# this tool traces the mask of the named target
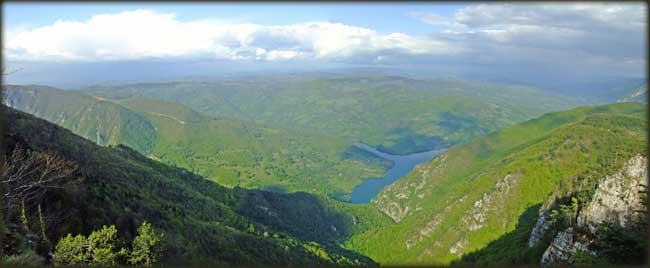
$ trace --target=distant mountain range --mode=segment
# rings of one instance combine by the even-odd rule
[[[192,82],[156,82],[121,85],[96,86],[82,91],[67,91],[41,86],[7,86],[6,91],[8,105],[54,122],[102,145],[124,144],[150,157],[191,170],[225,185],[274,189],[282,191],[302,191],[340,196],[351,191],[366,178],[380,176],[391,164],[371,154],[350,154],[355,141],[361,140],[387,152],[401,154],[444,148],[468,141],[472,138],[538,115],[546,111],[575,106],[575,101],[558,96],[552,96],[531,88],[511,85],[466,83],[458,81],[427,81],[375,74],[360,76],[341,74],[312,74],[308,75],[285,75],[251,78],[208,79]],[[200,113],[177,102],[189,105]]]
[[[236,118],[284,129],[297,129],[320,133],[345,139],[352,143],[359,140],[393,154],[405,154],[443,148],[466,142],[475,137],[540,115],[545,112],[565,109],[579,105],[580,101],[525,86],[492,83],[466,82],[455,80],[422,80],[378,73],[353,74],[335,73],[308,73],[304,74],[206,79],[197,81],[175,81],[112,85],[99,85],[83,89],[85,93],[109,99],[150,98],[179,102],[203,114]]]

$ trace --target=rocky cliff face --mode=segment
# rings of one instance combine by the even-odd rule
[[[546,211],[542,211],[544,212],[540,213],[539,217],[532,231],[529,239],[528,244],[529,247],[533,247],[539,243],[550,228],[550,227],[547,223],[548,218],[548,214]]]
[[[556,235],[551,244],[548,248],[544,253],[541,262],[542,265],[548,265],[553,264],[560,265],[564,265],[573,263],[573,259],[572,255],[575,250],[574,247],[574,232],[573,228],[568,228],[567,230],[561,231]]]
[[[605,178],[599,185],[589,205],[580,214],[578,218],[578,226],[588,226],[593,232],[598,224],[609,223],[624,227],[633,222],[637,222],[641,214],[636,212],[645,209],[641,203],[643,197],[641,191],[648,185],[647,178],[647,159],[642,156],[638,155],[629,160],[621,171]]]
[[[619,172],[606,177],[599,183],[590,203],[579,213],[576,227],[571,227],[557,233],[550,245],[543,254],[541,261],[542,266],[555,266],[573,264],[575,253],[584,253],[594,256],[598,256],[597,246],[597,226],[606,223],[622,227],[626,227],[640,220],[642,214],[637,212],[645,209],[641,202],[644,196],[641,192],[648,183],[647,164],[648,158],[638,155],[628,160]],[[546,213],[542,213],[529,239],[529,246],[534,246],[548,228],[548,224],[545,223]]]
[[[428,164],[420,164],[415,167],[411,173],[414,180],[408,183],[394,183],[385,188],[372,202],[376,207],[391,218],[397,223],[401,222],[404,218],[423,208],[427,195],[431,194],[430,189],[436,185],[436,182],[430,180],[432,177],[441,176],[447,167],[447,157],[445,153],[432,159]]]
[[[597,256],[598,252],[594,249],[597,243],[595,234],[581,227],[570,227],[565,230],[558,232],[550,245],[544,253],[541,260],[541,265],[546,267],[549,266],[565,266],[573,264],[574,260],[574,255],[579,252],[593,256]]]

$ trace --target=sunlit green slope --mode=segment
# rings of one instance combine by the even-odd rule
[[[589,185],[620,168],[622,164],[636,154],[647,155],[647,123],[646,106],[638,103],[623,103],[601,106],[586,106],[563,112],[554,112],[474,140],[468,144],[455,147],[435,158],[429,163],[416,167],[408,176],[383,190],[371,203],[393,219],[395,223],[373,230],[358,234],[349,241],[348,246],[373,258],[383,264],[426,263],[448,264],[466,254],[483,248],[491,242],[514,230],[518,224],[532,228],[540,209],[548,209],[557,200],[573,194],[580,186]],[[502,256],[515,256],[525,248],[528,230],[523,231],[523,239],[507,242],[508,247],[500,250]],[[542,256],[533,256],[532,265]]]

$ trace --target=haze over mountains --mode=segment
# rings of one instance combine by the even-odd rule
[[[232,117],[280,127],[305,129],[343,138],[354,141],[359,140],[395,154],[402,154],[447,147],[507,125],[540,115],[545,111],[567,108],[579,104],[577,100],[523,86],[488,83],[476,83],[448,80],[421,80],[382,74],[315,74],[280,76],[263,76],[240,78],[214,79],[210,81],[182,81],[163,83],[128,84],[111,86],[98,86],[82,89],[81,91],[107,98],[156,98],[177,101],[205,114]],[[529,105],[534,102],[540,105]]]
[[[200,63],[188,64],[185,68],[183,63],[155,61],[151,62],[122,62],[87,64],[66,64],[65,68],[61,68],[60,64],[52,63],[33,65],[25,63],[12,65],[22,70],[6,78],[9,84],[27,85],[32,84],[45,84],[60,88],[73,89],[85,88],[110,81],[122,84],[133,84],[139,81],[193,80],[197,78],[229,77],[301,74],[307,72],[336,74],[341,73],[360,72],[381,73],[419,79],[450,79],[470,81],[528,85],[548,92],[586,100],[586,101],[606,103],[612,100],[612,93],[625,88],[637,86],[645,81],[642,75],[611,77],[605,76],[596,78],[580,79],[562,74],[543,74],[538,73],[522,75],[517,72],[522,70],[514,70],[503,73],[488,73],[484,74],[473,72],[463,74],[447,73],[443,71],[418,68],[376,67],[349,67],[333,66],[325,69],[320,63],[317,67],[309,64],[298,67],[292,64],[284,67],[248,71],[244,70],[236,71],[231,68],[234,63],[225,63],[221,65],[213,66],[207,63]]]

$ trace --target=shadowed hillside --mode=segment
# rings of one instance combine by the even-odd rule
[[[36,207],[41,204],[45,216],[50,219],[46,232],[49,240],[56,241],[66,233],[85,234],[104,225],[116,224],[120,238],[130,242],[137,226],[145,219],[157,229],[164,232],[165,260],[176,259],[222,263],[311,264],[324,263],[373,264],[369,258],[338,247],[336,243],[349,235],[352,227],[351,218],[326,205],[325,201],[307,194],[282,194],[237,188],[228,189],[182,169],[169,166],[147,158],[127,147],[121,146],[109,148],[99,146],[74,134],[67,130],[27,114],[3,106],[6,125],[3,150],[9,153],[20,147],[29,152],[54,154],[76,165],[78,182],[71,187],[49,191],[40,199],[31,201],[25,206],[28,219],[38,219]],[[61,211],[67,212],[62,217]]]

